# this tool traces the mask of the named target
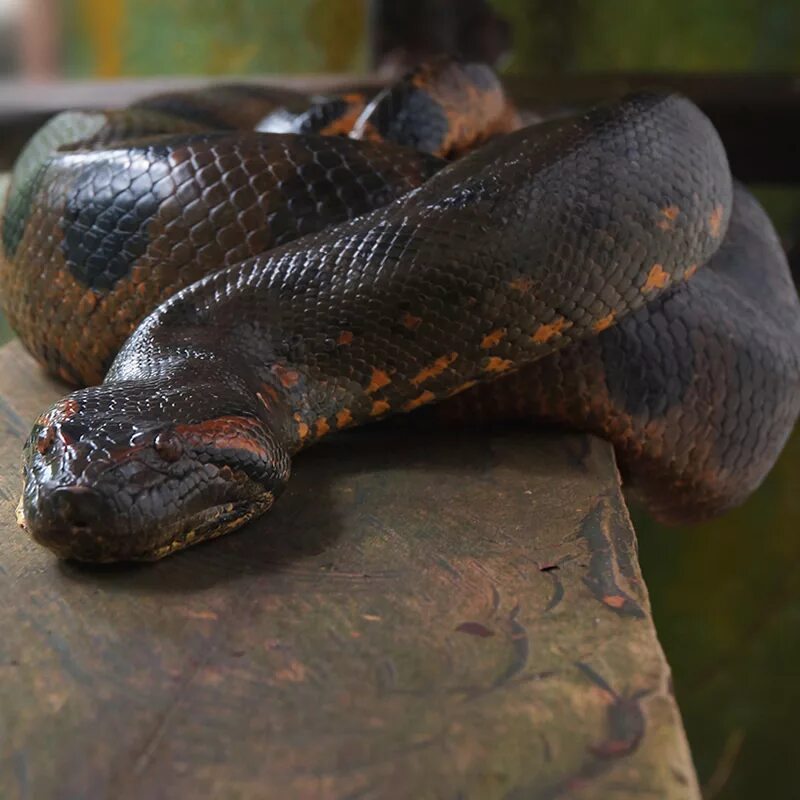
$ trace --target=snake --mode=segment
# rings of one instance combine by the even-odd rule
[[[66,112],[35,137],[16,165],[4,210],[0,285],[6,312],[24,344],[50,372],[81,386],[39,416],[23,449],[23,490],[17,518],[30,536],[60,557],[89,561],[152,560],[231,531],[268,511],[289,482],[293,456],[326,436],[403,412],[432,413],[438,424],[479,425],[488,420],[527,419],[595,434],[612,442],[625,483],[661,520],[694,521],[721,513],[747,498],[773,466],[800,412],[800,304],[775,230],[754,197],[732,178],[722,143],[708,118],[686,97],[645,92],[525,127],[489,67],[444,60],[421,67],[375,96],[316,99],[305,112],[287,111],[287,98],[247,87],[162,97],[114,112]],[[284,132],[267,132],[276,119]]]

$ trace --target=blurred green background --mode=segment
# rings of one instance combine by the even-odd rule
[[[635,512],[642,561],[662,642],[674,671],[675,685],[705,796],[725,800],[761,797],[794,797],[795,720],[800,712],[800,494],[800,436],[796,433],[767,482],[744,507],[718,521],[692,529],[664,529]],[[108,77],[167,74],[220,74],[366,71],[371,65],[375,5],[361,0],[234,0],[66,0],[62,3],[34,0],[60,12],[58,67],[69,77]],[[489,10],[510,28],[509,46],[498,45],[500,70],[517,75],[584,73],[596,71],[788,71],[800,74],[800,2],[794,0],[606,0],[493,0]],[[800,193],[796,188],[774,185],[754,187],[787,242],[796,240],[800,224]],[[0,322],[0,341],[10,335]]]

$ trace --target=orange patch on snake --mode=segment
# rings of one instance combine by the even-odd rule
[[[481,342],[481,349],[488,349],[498,344],[506,335],[507,331],[503,328],[497,329],[484,336]]]
[[[458,357],[458,353],[453,352],[437,359],[431,364],[423,369],[410,381],[413,385],[418,386],[425,381],[436,377],[446,370]]]
[[[606,605],[610,607],[615,609],[619,609],[623,607],[625,603],[625,598],[621,596],[617,595],[607,595],[602,598],[602,602]]]
[[[358,94],[345,94],[340,97],[348,104],[347,110],[339,117],[324,127],[319,131],[319,135],[329,136],[340,135],[347,135],[352,131],[355,124],[359,118],[366,104],[366,99],[364,95]]]
[[[684,279],[689,280],[697,272],[698,268],[698,264],[691,264],[684,272]]]
[[[709,230],[713,238],[719,238],[721,231],[721,227],[724,210],[722,205],[718,204],[711,212],[708,220]]]
[[[352,332],[345,330],[340,333],[337,340],[337,344],[344,346],[352,343],[354,336]]]
[[[663,269],[661,264],[655,264],[651,269],[644,285],[642,291],[651,291],[658,288],[662,288],[666,286],[670,279],[670,275]]]
[[[432,392],[425,390],[419,396],[406,402],[402,407],[404,411],[411,411],[426,403],[430,402],[435,399],[436,395]]]
[[[322,417],[315,421],[315,433],[317,437],[321,437],[325,435],[330,432],[330,427],[326,417]]]
[[[391,407],[387,401],[383,400],[374,401],[370,412],[370,416],[378,416],[385,413],[389,411]]]
[[[551,323],[541,325],[531,337],[534,342],[539,343],[543,343],[548,341],[555,336],[560,334],[573,325],[565,317],[559,317]]]
[[[391,383],[391,378],[385,371],[373,367],[372,372],[371,381],[367,388],[367,393],[371,394],[388,385]]]
[[[673,228],[673,224],[680,212],[679,208],[677,206],[671,205],[660,210],[660,215],[661,217],[656,224],[661,229],[665,231]]]
[[[484,372],[498,373],[506,371],[513,366],[513,362],[510,360],[497,357],[490,357],[487,362],[487,363],[483,368]]]
[[[471,388],[478,384],[478,380],[471,380],[463,383],[456,387],[448,393],[448,397],[458,394]]]
[[[310,429],[308,425],[303,421],[301,416],[299,412],[297,412],[292,416],[297,423],[297,432],[300,439],[303,440],[309,435]]]
[[[523,294],[529,294],[533,288],[534,284],[533,280],[529,276],[523,275],[511,280],[508,285],[512,289],[513,289]]]
[[[261,458],[267,458],[268,455],[263,443],[258,438],[262,432],[260,424],[254,420],[245,417],[233,416],[214,418],[201,423],[176,425],[174,429],[176,434],[194,446],[203,445],[210,445],[219,450],[226,449],[241,450],[252,453]]]
[[[349,408],[345,408],[336,413],[336,421],[337,427],[341,429],[351,423],[353,420],[352,414]]]
[[[77,309],[77,313],[80,315],[85,315],[91,312],[96,307],[98,300],[98,295],[91,289],[84,294],[79,303]]]
[[[286,388],[290,388],[296,385],[300,379],[300,374],[298,371],[284,367],[277,364],[272,366],[272,371],[277,377],[281,384]]]
[[[597,321],[593,326],[593,330],[598,333],[603,331],[610,327],[613,323],[615,318],[615,312],[612,311],[611,313]]]
[[[403,325],[410,330],[416,330],[420,325],[423,321],[421,317],[417,317],[407,312],[403,315],[402,322]]]

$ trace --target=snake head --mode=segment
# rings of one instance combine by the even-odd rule
[[[77,391],[56,404],[38,419],[24,448],[23,492],[18,511],[19,522],[35,540],[62,557],[87,561],[154,560],[189,545],[228,532],[267,510],[288,479],[290,462],[263,419],[249,407],[244,397],[229,387],[209,386],[191,392],[171,386],[125,381]]]

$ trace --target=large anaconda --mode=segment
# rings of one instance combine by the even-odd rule
[[[269,508],[288,479],[291,455],[331,432],[439,401],[472,420],[488,414],[533,414],[605,435],[613,441],[627,475],[641,483],[654,509],[666,518],[693,518],[718,512],[746,496],[772,465],[799,411],[798,300],[767,217],[742,189],[734,190],[722,145],[708,120],[687,99],[649,94],[507,134],[448,165],[408,150],[398,163],[382,143],[316,140],[319,153],[335,152],[342,171],[308,178],[303,164],[320,166],[318,155],[283,174],[295,189],[265,217],[250,165],[267,146],[252,133],[236,140],[248,156],[223,162],[207,154],[230,134],[198,134],[56,157],[33,182],[38,187],[70,186],[53,192],[52,199],[85,196],[71,211],[75,239],[32,222],[48,215],[34,191],[16,205],[28,215],[6,242],[5,275],[14,272],[16,255],[52,236],[60,245],[64,283],[77,286],[68,303],[104,305],[119,285],[130,295],[147,292],[159,258],[133,279],[143,257],[176,256],[192,268],[212,248],[205,270],[218,260],[226,268],[194,283],[156,308],[129,337],[100,386],[74,392],[39,418],[26,448],[22,518],[33,536],[60,555],[90,560],[154,558],[237,527]],[[378,176],[357,212],[348,203],[310,233],[254,257],[236,236],[239,212],[254,215],[249,232],[263,231],[300,196],[309,205],[310,187],[323,180],[347,193],[367,175]],[[155,206],[113,215],[92,203],[93,161],[106,170],[102,185],[142,182]],[[95,378],[109,353],[59,345],[56,332],[39,351],[44,361],[74,379]],[[214,241],[191,241],[192,207],[217,190],[205,206],[218,216]],[[10,295],[11,311],[37,302],[28,289]],[[170,193],[169,170],[182,170],[189,188]],[[192,177],[215,171],[220,176],[198,191]],[[94,233],[102,258],[84,244]],[[123,237],[133,230],[139,236],[135,248]],[[126,334],[131,318],[125,318],[114,336]],[[161,170],[163,197],[151,170]],[[274,244],[263,233],[258,252]],[[348,174],[350,163],[371,165]],[[92,287],[98,275],[112,285]]]

